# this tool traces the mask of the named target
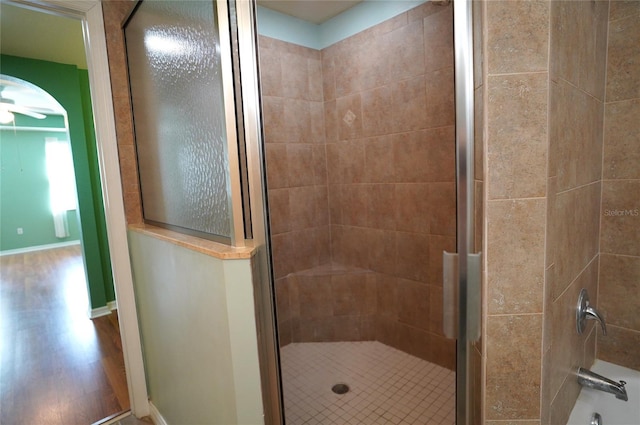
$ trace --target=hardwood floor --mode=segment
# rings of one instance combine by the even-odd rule
[[[21,424],[38,425],[89,425],[115,413],[130,409],[121,344],[116,313],[92,320],[88,318],[88,303],[83,264],[79,246],[61,248],[0,257],[0,424],[5,425]]]

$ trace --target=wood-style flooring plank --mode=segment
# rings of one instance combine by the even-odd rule
[[[129,409],[129,403],[117,314],[91,320],[87,318],[88,302],[82,257],[78,246],[0,257],[0,307],[2,314],[0,325],[0,423],[4,425],[22,424],[37,425],[89,425],[115,413]]]

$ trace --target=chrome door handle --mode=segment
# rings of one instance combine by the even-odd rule
[[[578,334],[582,334],[586,326],[586,320],[589,319],[598,321],[601,326],[603,335],[607,335],[606,324],[604,319],[601,315],[595,308],[590,305],[588,295],[586,288],[583,288],[580,293],[576,313],[576,327]]]

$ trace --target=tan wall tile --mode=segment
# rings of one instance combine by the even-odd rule
[[[429,218],[429,230],[431,235],[443,235],[456,236],[456,190],[455,183],[444,182],[442,183],[429,183],[429,204],[431,207],[428,214]]]
[[[550,92],[550,101],[553,111],[550,122],[550,155],[558,155],[554,158],[550,158],[549,163],[555,165],[555,169],[549,169],[549,175],[557,177],[557,190],[561,191],[597,181],[601,179],[602,173],[603,115],[603,104],[589,95],[562,80],[557,83],[551,83]]]
[[[327,144],[327,163],[328,179],[329,183],[343,184],[360,183],[365,180],[365,146],[361,140],[335,143]]]
[[[323,95],[323,99],[326,101],[335,100],[335,95],[336,91],[335,86],[335,70],[333,58],[327,56],[326,51],[328,49],[325,49],[322,54],[322,73]]]
[[[346,48],[338,53],[333,60],[334,64],[336,94],[336,98],[339,98],[351,95],[358,92],[361,89],[360,84],[360,68],[358,62],[358,58],[357,51],[353,47],[349,48]]]
[[[335,329],[333,321],[333,317],[327,316],[329,317],[298,319],[294,325],[294,331],[293,342],[332,342],[336,340],[335,333]]]
[[[427,117],[424,112],[427,106],[425,77],[421,75],[410,79],[402,80],[392,83],[392,131],[399,132],[413,130],[426,129]]]
[[[331,225],[331,245],[332,259],[335,263],[367,269],[369,265],[369,254],[367,248],[363,245],[363,241],[366,241],[369,233],[368,229],[358,227],[344,226],[339,226]]]
[[[281,348],[293,342],[292,323],[293,320],[283,321],[279,319],[277,323],[278,329],[278,337],[279,347]]]
[[[313,180],[313,184],[327,186],[328,179],[327,176],[326,151],[325,144],[312,147],[312,170],[314,178]]]
[[[392,122],[390,118],[392,114],[392,94],[390,86],[383,86],[378,88],[363,92],[361,95],[362,109],[363,135],[367,137],[372,136],[377,136],[391,133]]]
[[[313,146],[309,144],[287,144],[286,149],[286,156],[288,175],[287,179],[289,187],[297,187],[313,185],[315,178],[313,171]]]
[[[425,330],[429,330],[430,310],[430,296],[429,286],[423,283],[404,279],[398,280],[398,318],[400,322],[406,324]]]
[[[556,273],[549,288],[554,300],[559,296],[599,252],[598,231],[600,219],[599,207],[601,187],[601,183],[594,183],[579,188],[557,194],[554,201],[555,208],[550,217],[550,232],[556,232],[549,235],[550,243],[554,243],[556,247],[550,248],[555,254],[554,258],[549,260],[547,265],[555,264]]]
[[[549,20],[549,1],[493,1],[487,2],[487,14],[486,18],[487,36],[487,53],[488,69],[490,74],[541,71],[547,70],[548,58]]]
[[[640,179],[640,132],[640,99],[609,104],[605,105],[605,113],[603,179]]]
[[[489,127],[487,145],[488,150],[487,165],[488,174],[487,187],[489,199],[535,197],[545,196],[547,157],[547,108],[548,94],[546,73],[490,77],[488,81],[489,99],[487,118]],[[491,2],[495,3],[513,3],[511,2]]]
[[[266,144],[273,143],[284,142],[288,141],[287,138],[284,113],[285,115],[285,99],[271,96],[263,96],[262,101],[262,109],[264,122],[269,124],[264,125],[264,136]]]
[[[426,127],[431,128],[455,125],[454,86],[454,74],[453,67],[432,71],[425,76],[426,88],[426,100],[427,98],[426,108],[424,112],[426,116]]]
[[[289,189],[269,189],[269,201],[271,233],[276,234],[285,233],[291,230],[289,206],[290,203],[289,198]]]
[[[638,356],[638,347],[640,347],[640,331],[623,328],[611,325],[607,329],[608,333],[606,337],[602,337],[602,335],[598,334],[597,358],[605,361],[612,362],[619,365],[640,371],[640,356]]]
[[[598,309],[605,317],[608,324],[640,331],[639,299],[640,293],[640,257],[600,254],[599,290]]]
[[[430,342],[433,348],[427,353],[428,357],[426,359],[450,370],[455,370],[456,358],[456,342],[452,339],[448,339],[438,335],[430,334]]]
[[[488,316],[486,324],[486,403],[485,420],[503,420],[523,418],[538,418],[540,414],[541,339],[542,335],[542,314],[522,315]]]
[[[382,316],[378,314],[376,317],[376,328],[375,339],[385,344],[396,348],[400,348],[399,345],[399,329],[401,325],[394,319]]]
[[[384,35],[384,43],[387,56],[383,60],[389,63],[390,68],[387,75],[392,75],[395,81],[422,75],[425,73],[425,55],[423,23],[421,20],[416,20]],[[401,46],[404,48],[397,48]]]
[[[289,217],[291,230],[302,230],[306,228],[314,227],[317,223],[317,219],[319,206],[313,188],[301,187],[288,189],[289,195]]]
[[[532,200],[490,201],[487,207],[487,236],[488,298],[487,302],[488,314],[529,313],[537,313],[542,312],[544,273],[545,207],[544,199],[530,199]]]
[[[360,82],[361,90],[368,90],[381,87],[389,83],[393,77],[390,71],[392,65],[389,59],[389,54],[390,50],[388,40],[383,36],[375,36],[370,39],[365,40],[358,50],[358,62],[360,77]]]
[[[343,202],[342,207],[342,221],[344,225],[365,227],[368,220],[367,213],[369,202],[369,191],[367,185],[353,184],[351,185],[344,185],[342,189]]]
[[[286,233],[282,234],[271,234],[271,243],[273,255],[273,272],[276,279],[286,276],[294,271],[293,251],[295,251],[294,240],[291,233]]]
[[[397,232],[397,237],[396,276],[417,281],[426,282],[428,277],[428,260],[429,236],[420,234],[400,232]]]
[[[394,148],[393,140],[392,136],[383,136],[364,140],[365,156],[365,181],[372,183],[388,183],[396,181],[395,165],[393,160]]]
[[[325,133],[326,143],[338,142],[338,116],[336,104],[337,102],[333,100],[324,103],[324,111]]]
[[[395,221],[397,230],[408,232],[423,233],[429,233],[430,227],[430,216],[433,206],[430,202],[429,191],[429,184],[425,183],[406,183],[395,185],[396,189],[396,198],[397,202],[394,206],[395,210]]]
[[[266,37],[259,37],[259,49],[260,76],[262,95],[265,96],[281,96],[283,92],[282,81],[281,52],[275,49],[264,47],[263,48]]]
[[[350,140],[362,137],[362,119],[361,96],[359,93],[344,97],[340,97],[336,100],[338,132],[339,140]]]
[[[638,25],[639,16],[637,14],[610,22],[609,33],[609,41],[607,59],[607,69],[606,100],[609,102],[636,98],[640,97],[640,79],[636,77],[640,74],[640,51],[637,47],[640,42],[640,25]]]
[[[310,139],[306,141],[310,143],[315,143],[321,145],[325,143],[325,134],[324,111],[324,103],[312,101],[313,102],[309,102],[311,124],[311,128]]]
[[[453,36],[452,13],[452,7],[448,9],[426,16],[423,21],[425,45],[425,71],[428,72],[450,67],[453,65]]]
[[[290,304],[289,277],[285,277],[276,280],[274,284],[275,285],[276,301],[276,306],[278,314],[278,322],[286,322],[290,320],[292,316],[291,312],[292,313]]]
[[[376,273],[377,303],[377,316],[389,318],[391,320],[396,321],[398,316],[398,287],[397,278],[391,276],[387,274]]]
[[[392,230],[396,228],[396,221],[395,208],[399,200],[396,195],[396,185],[390,184],[374,184],[372,185],[365,185],[369,192],[367,199],[366,215],[367,221],[367,227],[379,229],[390,229]],[[412,198],[411,203],[415,202]]]
[[[284,99],[284,111],[283,115],[284,129],[284,141],[292,143],[298,143],[311,142],[313,139],[311,127],[311,113],[310,102],[305,100],[293,99]]]
[[[287,144],[267,144],[265,148],[266,150],[266,170],[268,185],[269,189],[285,188],[289,186],[288,178],[289,174],[289,165],[287,153]]]
[[[438,335],[443,336],[443,290],[441,286],[432,285],[428,285],[429,291],[429,312],[428,331]]]
[[[443,127],[443,128],[415,131],[393,135],[393,147],[394,151],[393,158],[395,173],[397,182],[455,182],[455,136],[453,127]]]
[[[640,191],[640,180],[629,180],[625,181],[603,181],[602,200],[601,237],[600,246],[601,252],[629,255],[640,256],[640,245],[638,241],[640,237],[640,199],[637,195]]]
[[[607,36],[607,27],[609,1],[582,2],[578,1],[551,1],[551,46],[550,71],[552,80],[563,79],[600,100],[604,99],[604,82],[606,66]]]
[[[550,424],[566,424],[580,392],[581,387],[577,382],[577,381],[571,374],[563,383],[562,387],[552,402],[549,409],[550,411]]]
[[[297,287],[298,300],[300,307],[300,318],[315,318],[328,317],[333,315],[332,306],[332,295],[331,276],[323,275],[318,276],[310,275],[298,275],[296,279]]]
[[[308,87],[307,91],[309,100],[318,102],[322,102],[324,98],[323,89],[324,91],[322,76],[322,63],[321,58],[312,58],[307,58],[308,83]]]
[[[446,8],[423,5],[420,13],[403,14],[319,52],[271,39],[261,40],[260,48],[271,49],[278,59],[270,58],[273,66],[296,71],[287,89],[281,73],[282,89],[264,98],[265,136],[267,142],[267,170],[270,188],[278,190],[272,202],[272,214],[282,216],[273,237],[275,275],[281,277],[293,273],[289,287],[290,314],[284,339],[294,341],[324,341],[374,338],[451,368],[455,363],[455,342],[441,337],[441,251],[455,249],[455,215],[453,98],[451,36],[451,7]],[[364,284],[350,275],[333,275],[330,294],[313,294],[310,287],[301,289],[299,272],[324,263],[330,262],[377,271],[367,274]],[[398,305],[398,283],[411,281],[425,293],[423,308],[400,309]],[[331,316],[316,301],[324,295],[330,296]],[[270,71],[271,86],[278,87],[277,69]],[[399,310],[412,325],[398,323]],[[424,29],[424,17],[436,27]],[[438,55],[425,64],[425,54]],[[307,302],[313,306],[309,312],[302,313]],[[426,81],[424,75],[427,70],[435,72]],[[313,241],[316,235],[321,241],[303,244],[299,241]],[[418,300],[414,296],[405,298],[405,303]],[[406,232],[396,231],[400,221]],[[323,84],[315,84],[320,72]]]
[[[636,16],[640,15],[640,3],[635,0],[621,0],[617,1],[612,1],[610,5],[609,20],[614,21],[619,19],[623,19],[630,16]]]

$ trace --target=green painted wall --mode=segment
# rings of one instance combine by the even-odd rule
[[[0,55],[0,72],[33,83],[49,93],[64,107],[68,115],[69,129],[78,195],[78,210],[80,218],[81,238],[85,262],[85,269],[89,286],[91,308],[104,307],[107,302],[115,299],[107,247],[107,239],[102,208],[103,203],[100,189],[95,138],[93,130],[92,116],[90,110],[88,80],[85,70],[78,70],[75,66],[4,55]]]
[[[67,139],[66,133],[37,131],[26,131],[0,130],[0,194],[0,251],[4,251],[28,247],[74,241],[78,241],[80,237],[79,224],[76,210],[67,212],[70,237],[64,238],[55,237],[53,220],[49,204],[49,185],[46,172],[45,137],[55,137],[61,140]],[[17,233],[18,227],[23,229],[22,236]]]
[[[97,234],[100,251],[100,259],[103,269],[105,285],[105,293],[107,301],[111,301],[115,300],[115,295],[109,250],[106,225],[104,206],[102,195],[101,179],[96,145],[95,126],[93,120],[93,115],[88,70],[78,69],[80,86],[80,93],[82,102],[85,132],[87,144],[88,162],[91,180],[91,185],[96,195],[93,198],[97,230]]]

